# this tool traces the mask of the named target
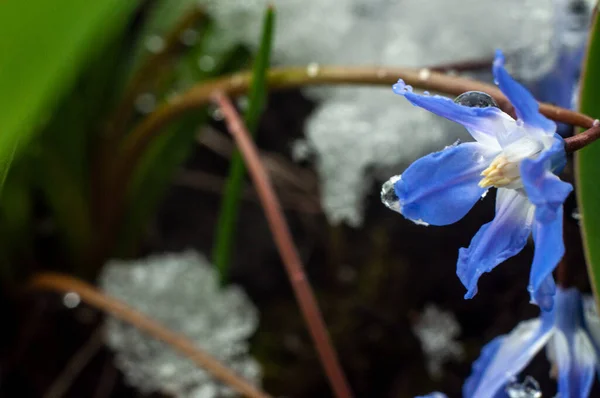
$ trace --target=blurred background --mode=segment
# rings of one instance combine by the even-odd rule
[[[186,336],[242,376],[276,397],[332,397],[252,183],[244,172],[219,108],[209,104],[178,114],[145,141],[138,136],[157,124],[156,114],[166,112],[215,79],[225,77],[235,86],[236,73],[265,66],[301,66],[313,77],[326,65],[424,68],[491,82],[491,61],[495,48],[506,52],[509,70],[542,101],[572,108],[593,6],[593,0],[220,0],[104,0],[86,4],[74,0],[34,1],[28,8],[16,0],[7,0],[0,5],[0,156],[5,164],[0,209],[0,336],[0,397],[223,397],[236,395],[167,345],[83,302],[77,292],[52,293],[29,283],[47,272],[58,272],[79,278]],[[507,333],[521,320],[538,316],[526,290],[532,246],[497,268],[493,278],[483,275],[476,298],[464,301],[465,290],[454,272],[459,247],[466,247],[479,227],[493,218],[493,194],[481,202],[460,222],[444,228],[418,226],[380,204],[380,185],[421,156],[468,137],[463,128],[408,104],[387,86],[311,86],[309,78],[305,88],[267,91],[254,87],[235,96],[235,103],[254,133],[263,163],[271,178],[345,372],[357,397],[410,397],[438,390],[457,397],[482,346],[499,334]],[[534,377],[543,388],[554,389],[547,361],[536,361],[523,373]],[[574,197],[567,201],[569,247],[580,247]],[[574,284],[589,292],[581,252],[570,250],[570,263],[582,265],[574,274]],[[262,33],[268,4],[275,13],[272,37]],[[565,179],[572,182],[572,166],[567,165]],[[560,126],[561,135],[573,134],[568,126]]]

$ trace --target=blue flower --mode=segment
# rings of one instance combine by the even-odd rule
[[[584,297],[574,288],[567,289],[557,288],[556,304],[553,310],[541,313],[540,318],[521,322],[510,334],[496,337],[482,349],[481,355],[473,364],[472,373],[463,386],[463,398],[484,398],[506,396],[505,389],[539,352],[545,346],[548,358],[556,372],[559,397],[581,398],[588,397],[593,383],[595,370],[600,371],[600,322],[592,297]],[[430,398],[445,396],[439,392],[426,396]]]
[[[460,249],[456,272],[467,290],[465,298],[472,298],[477,292],[477,283],[480,276],[523,249],[530,234],[534,234],[535,250],[529,285],[532,301],[545,310],[551,310],[555,288],[552,272],[564,254],[564,245],[562,241],[563,203],[573,186],[560,180],[554,173],[561,171],[566,162],[564,141],[556,132],[556,124],[540,114],[538,104],[528,91],[505,71],[503,54],[498,50],[493,67],[494,76],[499,87],[515,108],[517,120],[495,107],[472,107],[461,105],[448,98],[435,95],[418,95],[401,80],[393,86],[394,92],[403,96],[413,104],[464,126],[476,141],[451,146],[422,158],[410,165],[402,175],[393,177],[383,186],[382,199],[387,206],[418,224],[446,225],[459,221],[492,186],[497,188],[495,218],[480,229],[473,238],[469,247]]]

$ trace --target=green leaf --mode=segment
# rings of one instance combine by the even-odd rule
[[[175,173],[193,149],[199,126],[207,121],[207,112],[194,112],[173,123],[151,143],[137,166],[131,183],[128,188],[126,219],[124,219],[119,236],[116,254],[120,256],[130,256],[135,250],[141,234],[154,213]],[[211,42],[215,40],[215,31],[210,23],[202,20],[202,27],[198,31],[197,43],[178,57],[174,66],[160,74],[161,84],[157,84],[157,97],[165,101],[172,92],[173,87],[181,86],[183,81],[187,85],[196,84],[210,78],[239,69],[240,65],[246,64],[250,58],[246,50],[236,47],[218,54],[211,51]],[[210,71],[199,68],[198,59],[204,56],[210,56],[214,64]],[[169,25],[174,27],[179,24],[175,21]],[[181,13],[181,18],[186,18],[185,13]]]
[[[227,282],[239,210],[241,194],[246,167],[239,151],[235,151],[232,157],[229,174],[225,187],[225,191],[217,225],[215,245],[213,249],[213,261],[219,272],[221,283]],[[251,134],[255,135],[260,117],[265,105],[267,92],[266,81],[266,74],[269,66],[273,35],[275,15],[272,7],[268,7],[264,19],[261,42],[253,68],[252,82],[250,88],[248,108],[244,115],[245,123]]]
[[[600,304],[600,185],[600,143],[597,142],[580,150],[575,153],[576,183],[578,203],[581,216],[581,227],[590,281],[596,298],[596,302]],[[591,30],[584,70],[581,82],[580,103],[580,112],[595,118],[600,118],[600,23],[597,12]]]
[[[27,143],[34,132],[50,115],[55,104],[75,80],[77,73],[84,63],[115,30],[125,25],[130,14],[137,6],[137,1],[109,0],[86,1],[76,0],[28,0],[0,0],[0,110],[0,124],[2,131],[0,135],[0,188],[4,181],[13,158]]]

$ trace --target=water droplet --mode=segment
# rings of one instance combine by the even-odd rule
[[[576,208],[572,211],[571,216],[574,220],[575,220],[579,222],[580,221],[582,217],[580,213],[578,208]]]
[[[198,65],[200,69],[204,72],[209,72],[213,70],[215,66],[216,63],[213,57],[208,55],[203,55],[198,58]]]
[[[484,161],[485,159],[484,155],[482,153],[475,151],[472,155],[472,160],[476,163],[480,163]]]
[[[458,138],[455,142],[450,145],[447,146],[443,149],[446,149],[458,146],[461,142],[460,138],[459,140]]]
[[[423,94],[427,96],[431,95],[430,94],[430,92],[428,91],[424,91]]]
[[[172,91],[167,94],[166,99],[168,103],[173,104],[177,103],[181,101],[181,95],[176,91]]]
[[[143,93],[138,96],[135,101],[135,107],[137,111],[143,114],[147,114],[151,112],[155,109],[156,105],[156,99],[154,95],[150,93]]]
[[[349,284],[356,280],[357,274],[356,270],[355,269],[351,267],[346,265],[341,267],[340,268],[337,274],[338,279],[343,283]]]
[[[454,102],[461,105],[471,107],[485,108],[486,107],[494,107],[498,108],[498,105],[494,99],[488,94],[483,92],[475,91],[469,91],[460,95],[454,99]]]
[[[318,63],[312,62],[314,63],[310,63],[307,67],[306,72],[308,76],[313,78],[317,76],[319,72],[320,67]]]
[[[210,112],[212,118],[216,121],[221,121],[225,118],[224,117],[223,113],[220,108],[216,107]]]
[[[183,31],[180,36],[180,40],[183,44],[187,46],[191,46],[195,44],[197,40],[198,36],[198,32],[194,29],[188,28]]]
[[[381,194],[381,200],[384,205],[390,209],[400,213],[400,203],[398,198],[395,192],[394,185],[397,181],[401,179],[401,175],[397,175],[392,177],[382,185]]]
[[[68,308],[72,309],[76,307],[80,304],[81,300],[79,295],[77,293],[73,292],[67,292],[63,297],[63,304]]]
[[[385,69],[381,69],[377,71],[377,77],[381,79],[385,78],[387,75],[387,71]]]
[[[165,44],[164,40],[161,36],[155,35],[151,35],[146,38],[145,43],[146,49],[152,53],[157,54],[163,51],[164,50]]]
[[[240,109],[242,110],[246,110],[249,104],[249,100],[247,96],[240,96],[237,100],[237,104]]]
[[[526,376],[522,384],[515,381],[509,383],[506,387],[506,392],[510,398],[538,398],[542,397],[539,384],[534,378],[530,376]]]
[[[595,119],[592,124],[594,128],[595,127],[596,127],[600,125],[600,120],[596,119]]]
[[[523,127],[524,125],[524,124],[523,120],[519,119],[516,120],[516,125],[519,127]]]
[[[423,81],[425,81],[429,79],[431,75],[431,73],[430,69],[424,68],[419,71],[418,78]]]

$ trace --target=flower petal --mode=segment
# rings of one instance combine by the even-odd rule
[[[535,209],[536,217],[533,229],[533,235],[535,246],[534,257],[530,273],[530,280],[528,289],[530,292],[534,303],[538,304],[543,311],[548,311],[552,308],[555,289],[552,273],[562,258],[565,251],[563,239],[563,210],[561,205],[557,211],[554,220],[544,223],[537,220],[537,215],[539,208]]]
[[[402,95],[414,105],[425,109],[437,115],[463,125],[478,142],[491,148],[500,149],[496,136],[506,130],[512,130],[515,125],[515,121],[508,115],[495,107],[487,107],[483,108],[466,106],[455,103],[452,99],[436,95],[421,95],[413,92],[411,85],[406,85],[401,78],[393,87],[393,91],[397,94]]]
[[[525,159],[521,162],[520,171],[525,190],[529,199],[536,207],[536,212],[535,216],[537,220],[543,223],[547,223],[553,221],[557,216],[558,212],[566,198],[573,189],[571,184],[562,181],[551,171],[562,168],[566,162],[566,156],[564,146],[564,141],[557,137],[550,148],[544,151],[536,159]]]
[[[440,392],[435,392],[422,396],[418,396],[414,398],[446,398],[448,397],[444,394]]]
[[[489,365],[493,360],[500,347],[504,341],[505,336],[498,336],[484,346],[478,359],[473,362],[471,375],[466,380],[462,388],[463,397],[472,397],[475,391],[481,382],[483,376]]]
[[[515,190],[499,188],[497,192],[496,203],[496,214],[493,220],[481,227],[472,240],[469,248],[460,248],[457,266],[457,274],[464,285],[468,290],[464,298],[472,298],[477,292],[477,283],[480,276],[485,272],[489,272],[502,262],[520,252],[525,245],[531,230],[532,220],[532,207],[526,196]]]
[[[547,133],[549,132],[554,133],[556,130],[556,124],[552,121],[548,119],[539,112],[539,106],[536,100],[527,89],[513,79],[504,67],[504,57],[501,51],[497,49],[493,67],[493,71],[495,79],[501,90],[511,102],[515,109],[518,118],[526,124],[541,130]]]
[[[531,299],[531,303],[539,306],[542,311],[549,311],[553,308],[554,298],[556,291],[556,285],[553,277],[551,271],[550,272],[537,288],[534,289],[530,282],[528,289],[530,291]]]
[[[591,387],[595,370],[596,359],[594,348],[588,336],[583,329],[582,310],[582,298],[576,288],[570,289],[559,289],[556,298],[555,318],[556,330],[554,335],[548,346],[549,359],[555,362],[558,368],[558,388],[560,396],[571,397],[588,397]]]
[[[422,158],[411,164],[394,184],[394,189],[400,204],[400,213],[415,222],[422,222],[434,225],[446,225],[456,222],[464,216],[484,193],[487,189],[477,186],[481,178],[480,173],[484,170],[495,155],[478,143],[466,143],[449,147],[439,152],[433,153]]]
[[[485,358],[484,361],[487,366],[481,371],[481,375],[472,395],[463,395],[475,398],[487,398],[492,397],[498,392],[517,374],[524,368],[546,343],[552,334],[552,322],[536,319],[522,322],[508,335],[503,338],[492,358]]]

